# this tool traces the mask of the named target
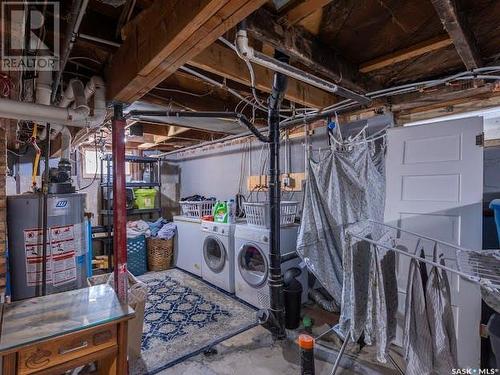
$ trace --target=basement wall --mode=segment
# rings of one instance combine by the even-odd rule
[[[267,200],[267,192],[254,192],[250,195],[247,185],[248,176],[268,175],[268,164],[263,162],[268,160],[268,150],[264,144],[252,137],[251,141],[233,144],[219,144],[172,155],[167,158],[171,169],[176,171],[179,187],[176,198],[170,197],[171,201],[198,194],[207,197],[214,197],[220,200],[234,199],[236,194],[241,193],[250,201],[260,201]],[[289,173],[305,173],[305,151],[303,133],[300,137],[290,139],[290,150]],[[319,156],[318,148],[322,147],[326,150],[328,146],[325,129],[315,129],[309,140],[312,146],[314,156]],[[282,200],[291,200],[302,201],[303,191],[291,192],[283,191]],[[285,173],[285,147],[282,141],[280,153],[280,164],[281,174]],[[172,175],[170,180],[175,181]]]

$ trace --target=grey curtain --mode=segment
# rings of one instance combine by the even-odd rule
[[[343,261],[346,253],[350,252],[344,232],[344,226],[368,219],[383,221],[385,190],[385,179],[383,173],[383,158],[382,151],[375,152],[373,146],[365,143],[356,145],[345,151],[329,151],[324,153],[320,161],[309,159],[308,164],[308,172],[304,197],[302,218],[297,243],[297,251],[308,267],[322,285],[330,293],[339,309],[343,299],[343,291],[346,287],[345,282]],[[350,282],[350,274],[346,280]]]

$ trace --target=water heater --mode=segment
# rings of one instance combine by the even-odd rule
[[[46,290],[48,294],[70,290],[86,286],[86,257],[87,253],[86,236],[86,230],[84,222],[85,194],[79,193],[70,194],[48,194],[48,213],[46,273]],[[43,216],[42,194],[31,193],[7,197],[8,246],[9,250],[9,267],[11,278],[12,300],[20,300],[41,295],[42,278]]]

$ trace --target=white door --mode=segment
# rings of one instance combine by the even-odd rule
[[[483,150],[481,145],[477,145],[476,137],[483,132],[483,117],[468,118],[392,129],[388,132],[388,144],[386,166],[387,181],[385,221],[390,224],[464,247],[477,250],[482,248],[482,203],[483,181]],[[481,303],[480,291],[477,286],[463,279],[449,274],[452,293],[451,297],[457,334],[458,352],[458,360],[461,367],[479,368],[480,352],[480,338],[479,334]],[[398,276],[399,308],[398,317],[399,345],[401,342],[401,331],[409,260],[401,258],[398,264]],[[427,254],[433,249],[426,249]]]

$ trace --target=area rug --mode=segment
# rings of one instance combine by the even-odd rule
[[[140,375],[157,373],[178,359],[207,347],[222,337],[226,337],[239,332],[255,323],[255,310],[249,307],[198,279],[178,269],[173,269],[166,271],[148,273],[138,278],[148,286],[148,299],[145,310],[141,358],[131,365],[131,374]]]

